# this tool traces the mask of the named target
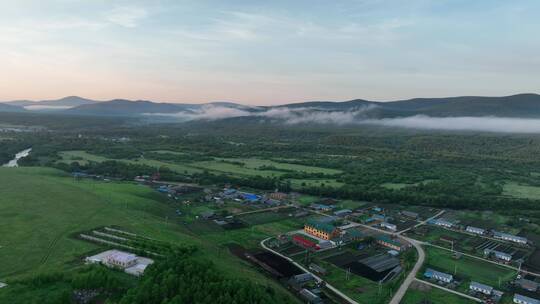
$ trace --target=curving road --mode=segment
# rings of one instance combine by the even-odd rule
[[[406,237],[400,236],[403,239],[410,243],[414,246],[418,253],[418,259],[412,270],[411,270],[406,278],[403,282],[400,287],[394,295],[389,303],[392,304],[399,304],[401,301],[412,282],[416,279],[416,275],[422,266],[425,260],[425,253],[421,245],[422,243],[412,239]]]

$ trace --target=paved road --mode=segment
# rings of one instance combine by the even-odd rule
[[[418,259],[412,270],[411,270],[406,278],[403,282],[400,287],[394,295],[389,304],[399,304],[401,301],[412,282],[416,279],[416,276],[423,264],[425,259],[425,253],[422,247],[421,248],[421,243],[415,240],[411,239],[402,236],[400,237],[404,239],[409,242],[414,246],[418,253]]]
[[[324,282],[322,279],[310,271],[302,265],[296,262],[290,258],[266,246],[265,242],[272,238],[267,238],[260,242],[261,247],[262,247],[266,250],[271,252],[287,260],[302,270],[307,273],[309,273],[315,278],[317,282]],[[340,291],[338,289],[327,283],[325,283],[325,286],[343,299],[347,302],[351,304],[360,304]]]
[[[238,216],[243,215],[256,213],[265,212],[269,211],[282,209],[285,208],[289,208],[293,207],[293,205],[287,204],[288,205],[283,205],[269,208],[261,209],[250,211],[239,213],[234,214],[234,216]]]
[[[420,222],[413,226],[399,232],[397,233],[400,234],[401,234],[425,224],[429,221],[438,217],[445,213],[445,210],[442,210],[433,216],[425,220]]]
[[[478,302],[483,303],[483,300],[471,296],[463,293],[458,292],[454,290],[443,287],[433,283],[418,279],[414,279],[417,281],[430,286],[444,290],[444,291],[452,293],[469,299]]]

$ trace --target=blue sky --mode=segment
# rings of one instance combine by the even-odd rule
[[[537,13],[540,9],[540,1],[455,0],[359,1],[94,1],[61,0],[41,1],[34,0],[0,1],[0,100],[58,98],[69,94],[101,99],[124,98],[176,102],[234,101],[251,104],[273,104],[311,100],[342,100],[362,98],[385,101],[404,98],[467,95],[506,95],[523,92],[538,92],[540,75],[540,20]]]

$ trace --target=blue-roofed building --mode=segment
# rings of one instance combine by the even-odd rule
[[[169,191],[169,187],[165,185],[160,185],[162,186],[159,186],[157,190],[158,190],[158,192],[164,193],[168,193]]]
[[[539,300],[525,296],[519,294],[515,294],[513,300],[514,303],[521,304],[540,304],[540,300]]]
[[[453,280],[453,276],[450,274],[445,273],[433,270],[434,269],[429,268],[425,270],[424,276],[427,278],[433,279],[447,283],[451,283]]]
[[[260,196],[256,195],[257,194],[246,193],[242,193],[241,195],[242,199],[243,199],[250,202],[256,202],[260,200]]]
[[[227,196],[236,194],[237,190],[233,189],[227,189],[223,192],[225,196],[226,194]]]
[[[371,219],[374,221],[383,221],[387,218],[383,215],[377,214],[375,214],[371,216]]]

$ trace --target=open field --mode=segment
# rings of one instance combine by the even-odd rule
[[[408,290],[405,296],[401,302],[401,304],[416,304],[427,303],[426,301],[430,301],[429,303],[444,304],[472,304],[477,302],[473,301],[457,295],[439,289],[415,282],[411,286]]]
[[[475,281],[492,286],[496,288],[499,286],[499,282],[504,283],[509,281],[515,278],[516,272],[507,268],[469,257],[463,256],[459,259],[453,259],[452,252],[428,246],[426,249],[426,267],[430,267],[440,271],[452,274],[462,279]],[[421,272],[419,276],[423,276]]]
[[[509,182],[504,184],[503,190],[503,194],[509,196],[520,198],[533,199],[537,200],[540,199],[540,187],[527,185],[523,185],[513,182]]]
[[[278,177],[283,175],[288,172],[286,171],[312,173],[336,174],[342,171],[332,169],[275,162],[275,161],[251,158],[239,159],[234,158],[230,159],[220,158],[213,160],[182,163],[169,161],[166,162],[147,158],[138,158],[134,159],[115,159],[115,160],[131,164],[139,164],[146,165],[158,168],[162,166],[165,166],[178,173],[185,173],[190,174],[203,172],[205,170],[216,173],[223,173],[244,176]],[[65,163],[78,162],[85,165],[88,161],[101,162],[114,159],[108,158],[82,151],[65,151],[58,153],[62,158],[61,162]],[[333,179],[291,179],[291,183],[297,188],[301,188],[302,182],[307,186],[318,186],[322,183],[328,186],[341,186],[342,184]],[[183,153],[168,151],[157,151],[157,153],[165,153],[181,155]],[[264,169],[265,166],[269,168],[275,168],[275,170],[271,169]]]
[[[174,171],[178,173],[187,173],[189,174],[202,172],[203,170],[190,166],[181,164],[166,162],[155,160],[139,158],[134,160],[120,159],[115,159],[114,160],[131,164],[135,164],[146,165],[151,166],[157,168],[165,166]],[[88,161],[101,162],[113,159],[108,158],[88,153],[84,151],[65,151],[59,153],[62,158],[61,162],[68,163],[74,162],[78,162],[81,164],[86,164]]]
[[[147,187],[128,183],[107,183],[90,180],[76,181],[57,170],[42,168],[0,168],[0,236],[0,258],[3,262],[0,271],[0,282],[45,272],[68,270],[78,267],[86,254],[99,248],[93,244],[75,239],[73,235],[81,231],[108,225],[117,225],[127,230],[161,240],[183,245],[192,244],[201,248],[200,256],[209,258],[221,269],[230,275],[244,277],[274,286],[279,291],[284,291],[278,284],[267,278],[244,262],[229,254],[227,250],[217,244],[214,239],[231,239],[220,232],[213,238],[203,240],[196,234],[171,220],[165,222],[165,217],[174,218],[174,209],[164,202],[161,195]],[[284,226],[274,228],[262,228],[256,232],[257,237],[266,230],[268,235],[290,227]],[[249,238],[249,229],[242,233]]]

